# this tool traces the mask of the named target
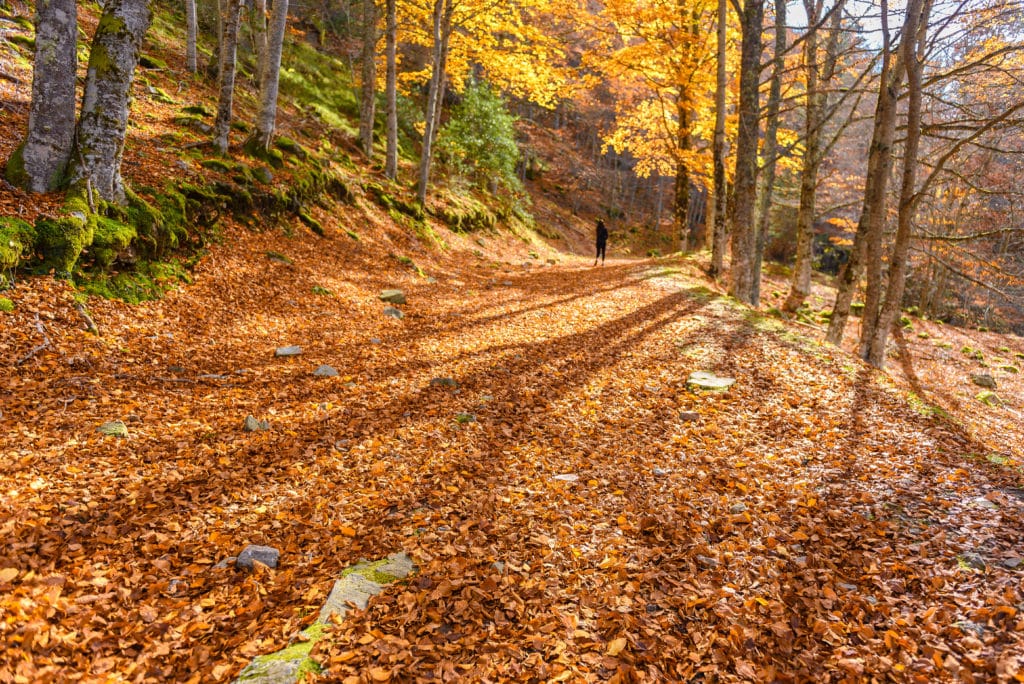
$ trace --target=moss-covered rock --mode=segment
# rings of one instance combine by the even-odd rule
[[[32,225],[21,219],[14,217],[0,217],[0,272],[12,270],[17,267],[22,257],[31,247],[35,240],[35,231]],[[0,285],[3,284],[5,276],[0,273]]]
[[[86,198],[86,190],[82,188],[74,188],[69,193],[58,217],[42,217],[37,220],[35,227],[37,247],[42,256],[42,271],[53,270],[58,277],[69,278],[72,270],[84,248],[91,244],[94,237],[97,219],[97,215],[91,210]]]
[[[14,311],[15,306],[13,301],[9,299],[4,297],[0,297],[0,312],[10,313]]]
[[[162,60],[152,55],[142,54],[139,59],[139,67],[151,70],[167,70],[167,64]]]
[[[425,217],[423,209],[418,203],[404,200],[391,194],[381,185],[377,183],[368,183],[364,187],[367,192],[371,195],[380,206],[386,209],[390,212],[395,212],[409,217],[417,221],[422,221]]]
[[[106,269],[112,264],[120,253],[128,249],[132,242],[137,236],[137,231],[134,226],[103,216],[98,216],[93,240],[89,250],[93,257],[97,266]]]
[[[24,148],[24,141],[13,151],[6,164],[5,169],[5,179],[15,186],[22,188],[27,187],[29,180],[24,164],[23,152]]]
[[[324,228],[320,222],[309,214],[308,211],[304,209],[299,209],[298,216],[300,221],[318,235],[323,236],[325,235]]]

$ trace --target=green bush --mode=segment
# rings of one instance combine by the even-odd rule
[[[499,187],[513,193],[521,191],[521,184],[515,172],[520,154],[515,138],[514,118],[507,110],[505,101],[493,92],[487,83],[471,82],[463,93],[461,102],[454,107],[449,120],[440,132],[438,143],[439,158],[455,170],[468,176],[483,187],[495,184],[488,189],[494,190]]]

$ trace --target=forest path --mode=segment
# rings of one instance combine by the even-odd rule
[[[1022,507],[1019,473],[985,460],[982,446],[913,410],[899,392],[848,358],[750,313],[697,284],[687,262],[613,260],[595,269],[586,260],[530,269],[457,252],[431,270],[434,283],[358,244],[288,240],[267,232],[203,260],[194,285],[142,307],[91,301],[102,339],[79,332],[68,288],[41,279],[14,291],[17,308],[0,340],[2,423],[0,434],[0,599],[4,612],[0,682],[19,672],[30,680],[68,677],[205,681],[232,678],[252,656],[277,650],[312,620],[341,567],[404,549],[419,564],[419,575],[349,616],[317,654],[333,678],[602,681],[678,681],[705,669],[729,680],[809,679],[825,673],[944,679],[975,671],[983,678],[1012,675],[1024,650],[1019,619]],[[215,565],[249,543],[268,544],[283,552],[279,569],[244,573]],[[737,378],[725,393],[696,393],[685,380],[696,369]],[[378,291],[400,286],[408,297],[402,322],[383,316]],[[130,438],[103,437],[95,427],[115,418],[127,422]],[[36,312],[51,344],[15,367],[39,341]],[[271,422],[267,432],[242,432],[247,414]],[[302,345],[300,357],[274,358],[276,346]],[[312,377],[320,363],[338,368],[339,378]],[[453,378],[458,388],[430,385],[438,377]],[[293,264],[266,258],[283,251]]]

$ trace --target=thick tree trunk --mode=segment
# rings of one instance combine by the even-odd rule
[[[760,187],[758,201],[756,242],[754,271],[759,274],[769,226],[770,212],[774,189],[778,153],[777,135],[778,133],[782,75],[785,68],[786,36],[786,0],[775,0],[775,37],[772,74],[766,111],[765,137],[762,149],[765,165],[761,172]],[[760,276],[753,280],[753,298],[755,302],[760,300]]]
[[[716,279],[723,270],[724,255],[726,240],[726,224],[727,196],[725,166],[725,139],[726,93],[727,79],[726,75],[727,33],[727,0],[718,0],[717,33],[717,64],[715,100],[716,106],[713,142],[713,169],[714,201],[713,208],[712,251],[710,273]]]
[[[120,169],[128,117],[129,96],[142,42],[151,20],[147,0],[107,0],[92,43],[77,134],[77,143],[73,163],[72,182],[83,182],[107,201],[123,202],[125,198]]]
[[[835,345],[841,343],[851,304],[862,274],[865,262],[876,261],[875,265],[880,273],[881,243],[886,211],[885,200],[891,164],[891,149],[895,133],[898,92],[902,77],[903,64],[898,58],[894,63],[887,21],[888,0],[881,0],[881,9],[883,41],[883,58],[879,81],[879,93],[876,105],[872,138],[870,145],[863,203],[850,258],[837,279],[837,292],[826,340]],[[877,246],[868,249],[873,242]]]
[[[397,58],[396,53],[397,33],[396,0],[386,0],[386,103],[387,111],[385,176],[394,181],[397,176],[398,146],[397,87]]]
[[[754,281],[761,276],[756,270],[756,227],[754,222],[759,128],[759,80],[762,45],[763,0],[746,0],[742,17],[742,35],[736,160],[733,202],[730,212],[730,220],[732,256],[730,266],[729,294],[741,301],[756,307]]]
[[[867,352],[862,356],[872,366],[880,368],[884,367],[886,346],[889,332],[901,308],[908,265],[908,253],[911,236],[911,224],[917,204],[916,184],[917,156],[921,134],[922,87],[923,66],[930,0],[909,0],[902,47],[902,55],[906,70],[908,99],[907,112],[907,126],[896,234],[889,262],[889,272],[885,298],[871,328],[864,326],[861,332],[861,349]]]
[[[224,20],[223,40],[220,51],[219,74],[219,97],[217,114],[215,119],[213,144],[220,154],[226,154],[229,146],[229,135],[233,109],[233,94],[237,63],[236,56],[241,4],[243,0],[226,0],[227,15]]]
[[[444,73],[446,58],[447,33],[450,29],[452,6],[452,0],[434,0],[433,25],[432,72],[429,86],[425,116],[425,128],[419,172],[418,201],[421,206],[425,206],[432,155],[432,148],[436,133],[435,129],[439,118],[441,104],[441,94],[444,82]]]
[[[27,135],[23,144],[14,152],[7,168],[7,176],[10,181],[33,192],[46,192],[56,189],[62,183],[73,148],[75,128],[75,99],[77,19],[75,0],[40,0],[36,7],[36,30],[32,93]]]
[[[373,137],[376,107],[376,53],[377,31],[377,16],[375,0],[363,0],[363,17],[364,23],[362,57],[362,72],[360,122],[360,138],[363,152],[368,159],[372,159],[373,151]]]
[[[288,11],[288,0],[274,0],[267,44],[265,70],[261,77],[260,108],[256,125],[255,137],[258,145],[265,150],[269,150],[275,131],[280,69]]]
[[[186,36],[186,69],[191,73],[196,73],[198,69],[198,55],[197,50],[198,28],[198,22],[196,0],[185,0]]]

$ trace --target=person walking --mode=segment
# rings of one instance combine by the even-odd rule
[[[603,267],[606,253],[606,247],[609,233],[602,219],[598,219],[596,225],[596,253],[594,265],[596,267],[599,258]]]

